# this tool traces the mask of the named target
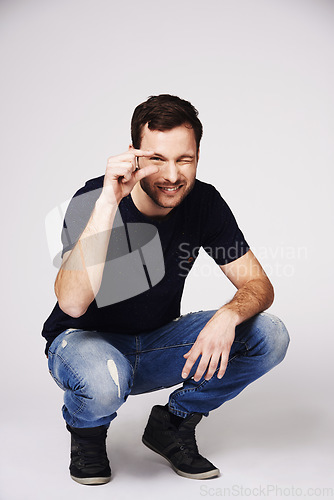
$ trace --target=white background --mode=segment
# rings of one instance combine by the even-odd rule
[[[152,1],[2,0],[0,6],[1,85],[2,267],[1,431],[0,500],[45,500],[63,499],[197,498],[216,495],[250,497],[266,493],[276,496],[311,495],[310,487],[334,488],[332,328],[333,270],[331,263],[333,244],[333,90],[334,2],[329,0],[186,0]],[[130,120],[134,107],[149,96],[169,92],[191,101],[199,111],[204,130],[197,178],[214,184],[230,205],[246,237],[275,285],[276,299],[270,311],[284,319],[292,340],[285,362],[201,422],[197,432],[200,450],[221,469],[222,477],[208,482],[194,481],[178,477],[161,458],[142,446],[140,438],[152,405],[166,403],[169,391],[129,398],[109,430],[108,450],[114,471],[112,483],[94,489],[78,485],[69,479],[69,438],[60,411],[63,395],[48,373],[40,331],[55,302],[53,285],[57,270],[51,264],[43,223],[48,212],[71,196],[87,179],[104,174],[107,157],[125,151],[130,141]],[[233,296],[233,288],[208,256],[202,254],[188,279],[181,312],[218,307]]]

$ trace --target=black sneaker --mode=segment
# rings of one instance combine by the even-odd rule
[[[111,477],[111,471],[106,451],[106,444],[107,428],[103,426],[91,428],[74,428],[66,424],[67,428],[71,434],[71,453],[70,474],[72,479],[80,484],[89,485],[95,485],[104,484],[110,481]]]
[[[218,477],[220,473],[218,469],[210,462],[199,454],[195,437],[195,427],[202,418],[202,414],[198,413],[192,413],[188,417],[184,418],[178,426],[174,425],[171,421],[171,415],[165,406],[155,405],[152,409],[149,419],[142,438],[143,443],[152,450],[161,455],[169,461],[175,472],[184,477],[196,479],[205,479]]]

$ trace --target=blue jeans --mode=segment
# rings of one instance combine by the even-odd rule
[[[105,425],[107,427],[116,416],[118,408],[125,402],[128,396],[145,393],[181,384],[169,397],[169,409],[173,413],[184,418],[193,412],[199,412],[207,416],[209,412],[221,406],[224,402],[233,398],[249,384],[267,372],[283,360],[289,343],[289,335],[281,320],[269,313],[260,313],[237,326],[235,340],[231,348],[227,369],[222,379],[217,378],[217,371],[209,381],[203,379],[197,382],[192,379],[197,367],[199,360],[195,363],[187,380],[182,379],[181,374],[185,361],[184,355],[194,343],[199,333],[216,311],[212,310],[186,314],[154,331],[138,335],[129,335],[69,329],[61,333],[52,343],[49,349],[48,358],[49,371],[56,382],[64,391],[63,417],[70,426],[82,428]]]

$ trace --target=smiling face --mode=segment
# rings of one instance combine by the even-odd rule
[[[142,179],[134,188],[131,195],[138,209],[146,215],[153,217],[162,217],[166,215],[175,207],[180,204],[193,188],[195,183],[198,154],[194,132],[192,128],[182,125],[166,131],[150,130],[146,124],[144,128],[140,148],[144,150],[150,150],[156,153],[148,158],[138,158],[138,167],[143,167],[151,164],[159,167],[159,171]]]

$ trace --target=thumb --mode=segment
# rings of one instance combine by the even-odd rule
[[[135,182],[137,182],[143,178],[147,176],[151,175],[158,172],[159,168],[158,167],[153,165],[149,165],[149,166],[139,169],[134,172],[134,178]]]

